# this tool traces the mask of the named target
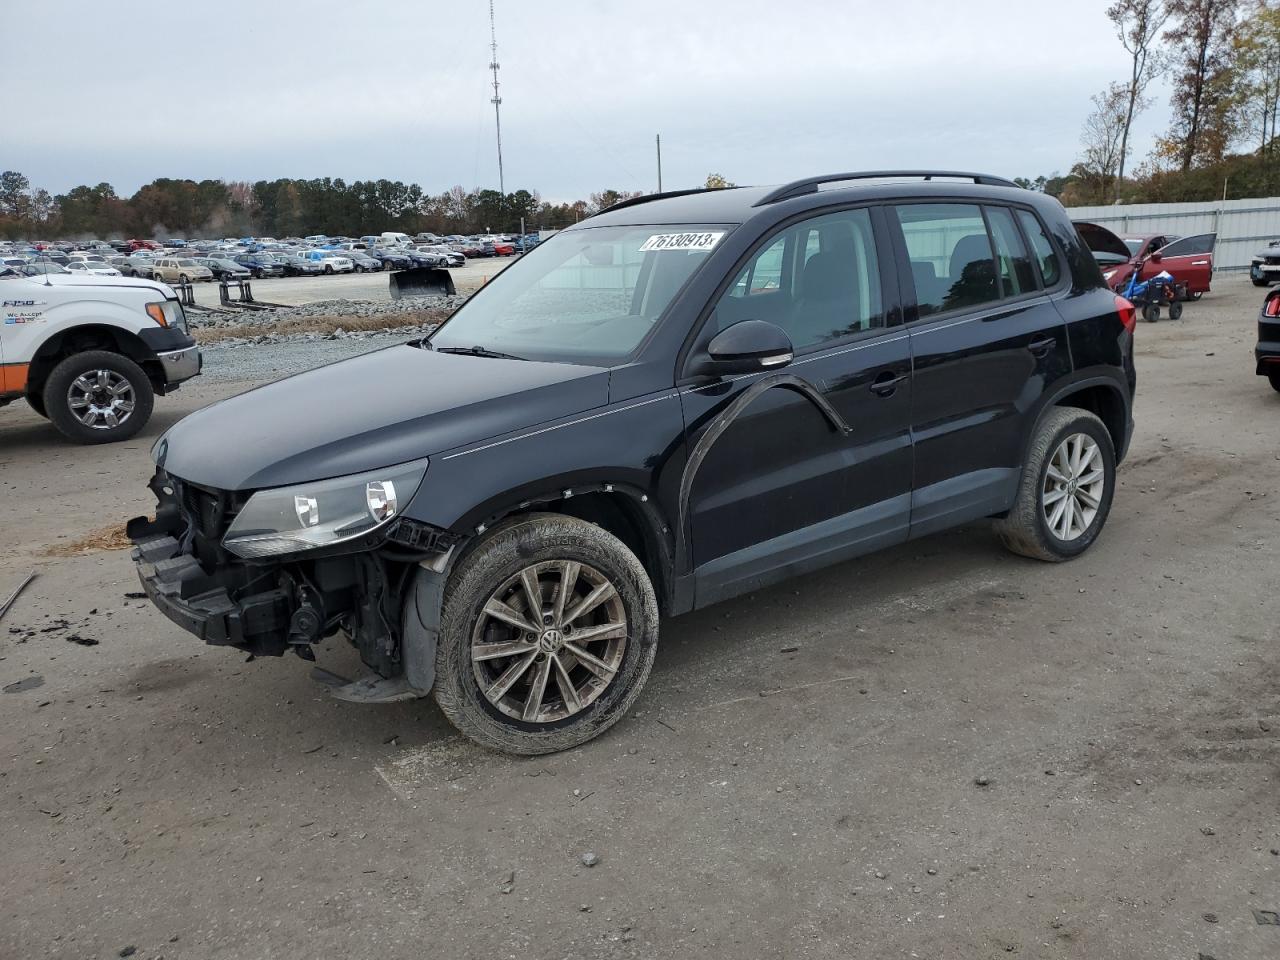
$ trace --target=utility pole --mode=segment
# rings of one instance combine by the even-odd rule
[[[494,3],[490,0],[489,5],[489,10],[491,30],[491,62],[489,66],[493,74],[493,87],[494,95],[491,101],[495,108],[495,120],[497,140],[497,152],[500,192],[505,198],[505,190],[502,155],[501,140],[500,107],[502,100],[499,94],[499,82],[498,78],[499,66],[497,58],[496,32],[495,28]]]
[[[661,145],[660,134],[656,134],[657,167],[658,193],[663,193],[662,180],[662,168]]]

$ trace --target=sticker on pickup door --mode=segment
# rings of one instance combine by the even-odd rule
[[[659,250],[690,251],[706,251],[712,249],[724,235],[724,231],[677,233],[652,235],[640,246],[640,252]]]

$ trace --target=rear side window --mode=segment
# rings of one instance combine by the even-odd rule
[[[1035,274],[1029,255],[1009,209],[1002,207],[987,207],[986,211],[996,255],[1002,293],[1007,298],[1033,292],[1037,289]]]
[[[903,205],[894,208],[905,240],[915,287],[919,317],[990,303],[1000,298],[991,246],[983,216],[977,205],[953,203]]]
[[[1025,210],[1017,210],[1017,216],[1027,237],[1032,246],[1040,271],[1044,287],[1049,288],[1057,284],[1062,275],[1061,265],[1053,246],[1046,235],[1040,222],[1033,214]]]

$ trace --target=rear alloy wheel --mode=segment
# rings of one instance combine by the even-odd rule
[[[180,274],[179,279],[179,284],[188,284],[189,280],[188,276],[184,274]]]
[[[327,274],[332,275],[334,272],[332,265],[326,264],[323,271]]]
[[[1037,426],[1024,467],[1015,501],[1007,516],[995,522],[995,529],[1008,549],[1023,556],[1054,562],[1070,559],[1084,552],[1098,536],[1110,511],[1115,485],[1115,457],[1111,437],[1099,417],[1079,408],[1059,407],[1049,410]]]
[[[656,655],[658,612],[652,585],[637,557],[620,541],[602,528],[562,515],[529,515],[493,531],[461,561],[446,590],[436,662],[435,698],[448,719],[464,734],[483,745],[509,753],[534,755],[564,750],[594,738],[620,719],[638,696]]]
[[[122,355],[106,351],[89,351],[66,358],[55,367],[45,382],[42,399],[48,418],[61,433],[77,442],[94,444],[125,440],[137,434],[146,424],[153,410],[154,392],[147,375],[136,363]]]
[[[1280,392],[1280,370],[1271,370],[1268,374],[1268,380],[1271,385],[1276,391]]]

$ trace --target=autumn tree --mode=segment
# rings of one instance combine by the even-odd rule
[[[1120,145],[1119,163],[1116,181],[1116,200],[1123,181],[1126,161],[1130,151],[1129,138],[1134,117],[1149,103],[1144,96],[1147,86],[1163,69],[1164,59],[1155,44],[1170,15],[1162,0],[1118,0],[1108,8],[1107,13],[1124,48],[1130,56],[1130,72],[1125,87],[1124,122]]]
[[[1256,0],[1253,8],[1246,13],[1247,30],[1238,30],[1234,39],[1237,93],[1242,132],[1251,137],[1257,137],[1260,157],[1265,160],[1274,159],[1278,111],[1280,107],[1280,7],[1265,0]]]
[[[1173,113],[1173,124],[1157,145],[1157,153],[1176,161],[1182,171],[1189,171],[1193,164],[1218,162],[1224,157],[1234,135],[1232,103],[1233,85],[1233,56],[1232,39],[1239,0],[1168,0],[1168,9],[1174,24],[1163,36],[1172,44],[1170,50],[1173,91],[1170,103]]]
[[[705,189],[723,189],[735,187],[738,185],[729,181],[719,173],[709,173],[704,184]]]

